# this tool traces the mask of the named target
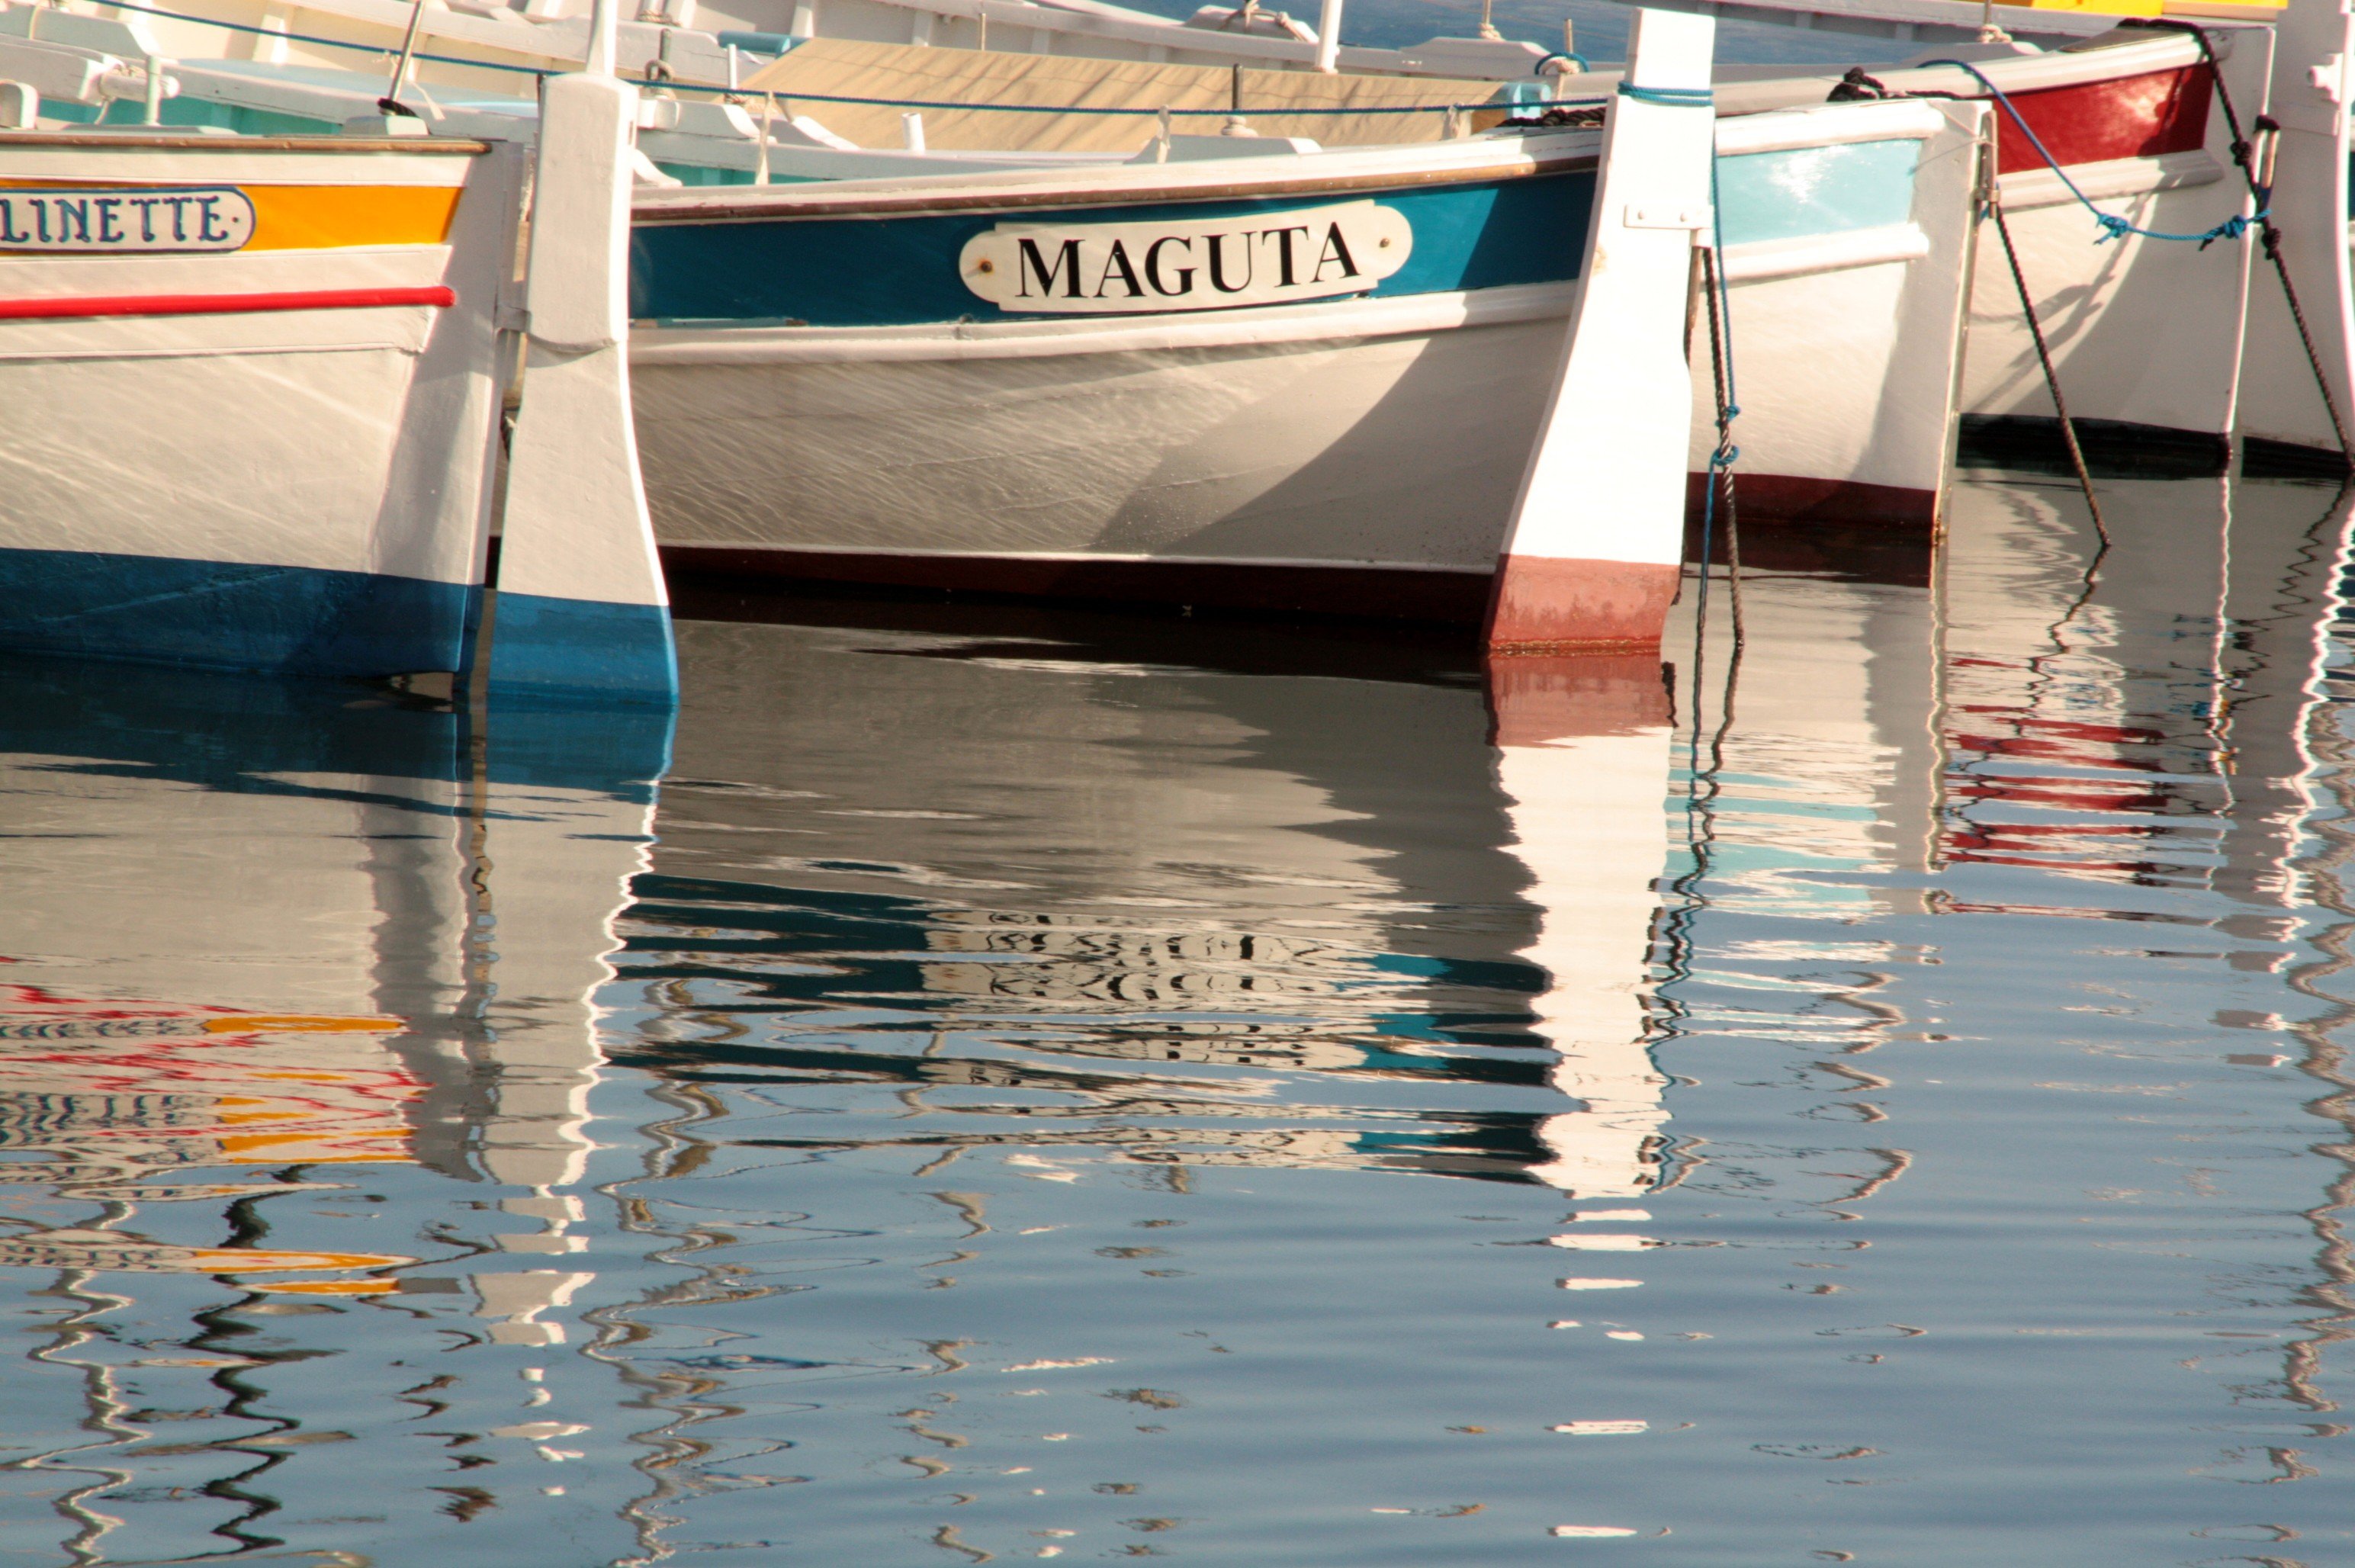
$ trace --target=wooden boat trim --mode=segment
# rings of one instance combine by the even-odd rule
[[[633,221],[637,224],[773,221],[839,217],[942,215],[1001,208],[1126,207],[1236,199],[1274,198],[1470,184],[1589,170],[1597,166],[1600,150],[1550,157],[1530,156],[1485,165],[1316,176],[1210,179],[1158,185],[1107,183],[1102,178],[1108,170],[1048,171],[1060,179],[1086,178],[1086,186],[1063,189],[1007,180],[998,173],[963,176],[981,188],[953,189],[947,176],[917,189],[887,192],[847,188],[858,182],[839,182],[823,190],[784,187],[769,197],[748,200],[731,191],[726,197],[660,195],[634,203]],[[1120,165],[1112,168],[1132,173],[1144,165]]]
[[[40,148],[163,151],[345,153],[392,153],[476,156],[488,153],[491,144],[483,140],[429,137],[365,137],[333,135],[203,135],[165,132],[148,135],[138,132],[27,132],[0,130],[0,149]]]
[[[2167,31],[2132,41],[2092,46],[2092,41],[2064,50],[1972,62],[2009,95],[2115,80],[2198,65],[2204,61],[2199,40],[2185,33]],[[1985,91],[1966,73],[1949,67],[1924,67],[1872,73],[1893,89],[1912,91],[1947,91],[1967,98],[1985,97]],[[2230,58],[2232,27],[2227,23],[2211,24],[2211,37],[2220,59]]]
[[[1999,176],[1998,186],[2008,211],[2022,211],[2073,204],[2080,192],[2088,199],[2102,200],[2159,193],[2214,184],[2225,177],[2226,168],[2203,148],[2185,152],[2071,165],[2068,182],[2048,168],[2014,171]]]
[[[1350,297],[1161,315],[1113,315],[867,327],[703,326],[670,323],[634,328],[631,344],[633,365],[651,367],[788,363],[895,362],[1025,358],[1401,336],[1562,318],[1575,303],[1579,284],[1574,281],[1384,297]]]

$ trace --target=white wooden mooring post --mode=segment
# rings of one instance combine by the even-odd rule
[[[1625,80],[1607,115],[1580,290],[1554,389],[1527,466],[1498,565],[1487,635],[1491,653],[1547,655],[1657,647],[1680,579],[1692,390],[1683,347],[1696,232],[1709,228],[1715,113],[1708,104],[1714,22],[1709,18],[1646,9],[1636,13]]]
[[[627,255],[636,88],[613,78],[615,24],[612,0],[597,0],[586,70],[548,80],[540,116],[526,299],[529,321],[520,408],[512,440],[486,681],[492,699],[613,703],[673,704],[678,688],[674,635],[634,442],[628,379]]]

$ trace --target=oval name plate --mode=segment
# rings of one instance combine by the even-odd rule
[[[1224,308],[1333,297],[1367,292],[1404,265],[1412,249],[1412,227],[1404,215],[1370,199],[1316,207],[1212,219],[1188,218],[1100,224],[1002,224],[968,240],[958,258],[962,281],[972,293],[1007,312],[1130,314]]]
[[[0,251],[52,253],[174,253],[237,251],[253,238],[256,222],[253,202],[238,187],[147,187],[70,188],[0,187]]]

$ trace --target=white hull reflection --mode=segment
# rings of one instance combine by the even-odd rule
[[[2284,907],[2303,901],[2293,863],[2308,811],[2311,715],[2321,707],[2334,581],[2340,568],[2347,512],[2334,485],[2234,478],[2193,482],[2103,480],[2112,545],[2104,551],[2077,495],[2060,488],[1962,486],[1942,591],[1954,669],[1943,736],[1949,763],[1941,859],[2027,866],[2106,883],[2195,881],[2253,905]],[[2149,852],[2161,827],[2189,818],[2214,821],[2219,852],[2193,859]],[[2099,832],[2056,812],[2116,814]],[[2153,770],[2160,754],[2200,758],[2199,768]]]
[[[266,1462],[274,1476],[241,1507],[248,1520],[349,1508],[349,1470],[308,1445],[344,1444],[432,1373],[408,1367],[421,1318],[442,1328],[439,1347],[506,1346],[511,1360],[580,1341],[593,1270],[581,1258],[602,986],[629,880],[642,863],[665,734],[639,737],[604,719],[586,747],[560,716],[498,715],[475,777],[459,715],[418,700],[210,676],[0,664],[0,783],[15,804],[0,866],[11,895],[0,911],[0,1264],[49,1309],[12,1385],[11,1427],[23,1484],[48,1490],[61,1549],[79,1561],[185,1561],[219,1547],[208,1531],[240,1513],[203,1500]],[[492,1385],[491,1452],[540,1467],[591,1456],[573,1373],[553,1365],[528,1388],[506,1366]],[[372,1445],[373,1507],[403,1497],[431,1518],[439,1479]],[[478,1216],[464,1230],[400,1225],[421,1182],[429,1193],[464,1183]],[[336,1413],[323,1424],[294,1363],[336,1357]],[[599,1515],[617,1554],[634,1539],[602,1503]],[[604,1393],[611,1373],[574,1358],[580,1382]]]
[[[479,772],[455,714],[336,690],[312,706],[244,707],[261,688],[186,677],[0,669],[0,775],[24,837],[0,840],[0,1262],[37,1312],[10,1409],[21,1484],[82,1560],[158,1563],[217,1554],[218,1528],[392,1563],[563,1528],[583,1561],[646,1561],[754,1534],[786,1483],[839,1479],[929,1530],[959,1523],[951,1487],[1105,1509],[1114,1529],[1168,1498],[1090,1492],[1120,1444],[1338,1429],[1234,1389],[1354,1344],[1431,1419],[1628,1450],[1696,1415],[1640,1380],[1499,1419],[1537,1354],[1680,1355],[1732,1285],[1830,1296],[1836,1276],[1785,1276],[1857,1245],[1872,1201],[1929,1150],[1921,1103],[1887,1092],[1933,1019],[1916,965],[1966,908],[1912,875],[1966,857],[2062,869],[2011,883],[2123,905],[2168,876],[2225,891],[2261,935],[2307,899],[2291,883],[2342,520],[2314,488],[2181,485],[2131,494],[2100,572],[2067,489],[1966,489],[1945,575],[1875,583],[1774,571],[1754,532],[1737,667],[1721,577],[1698,658],[1690,579],[1668,658],[1500,662],[1484,695],[1459,667],[1397,643],[1103,618],[1088,644],[1031,612],[939,610],[935,628],[687,624],[692,705],[649,848],[664,736],[494,711]],[[1444,1297],[1478,1313],[1497,1360],[1417,1366],[1377,1331]],[[1722,1196],[1727,1215],[1796,1217],[1789,1251],[1691,1223]],[[1370,1256],[1363,1296],[1389,1316],[1330,1319],[1335,1272]],[[1290,1206],[1296,1231],[1234,1242],[1202,1222]],[[819,1559],[879,1516],[818,1499]],[[1349,1431],[1369,1431],[1357,1380],[1320,1374]],[[962,1540],[1003,1560],[1045,1536],[975,1531]],[[1284,1254],[1231,1298],[1228,1263]],[[2182,851],[2216,823],[2212,864]]]
[[[549,763],[518,781],[460,784],[454,715],[416,715],[408,737],[368,756],[206,756],[208,737],[193,727],[135,759],[57,757],[20,729],[0,767],[37,786],[41,773],[82,773],[84,788],[25,788],[34,805],[5,871],[13,894],[1,912],[0,1138],[18,1153],[0,1174],[107,1203],[243,1197],[285,1186],[173,1182],[176,1171],[299,1169],[323,1179],[337,1165],[419,1164],[526,1190],[501,1208],[544,1222],[543,1232],[496,1239],[514,1253],[565,1253],[590,1140],[582,1129],[600,1063],[595,990],[612,976],[613,926],[651,828],[650,792],[564,785]],[[415,1259],[319,1253],[337,1277],[304,1285],[325,1294],[397,1292],[389,1266]],[[84,1227],[49,1260],[58,1266],[132,1266],[101,1259],[147,1256],[125,1231],[119,1244]],[[204,1251],[191,1262],[165,1247],[148,1265],[243,1275],[234,1251]],[[42,1246],[18,1236],[5,1261],[33,1262]],[[126,836],[123,823],[171,823],[172,831]]]
[[[1501,785],[1516,842],[1514,851],[1531,879],[1524,896],[1540,910],[1537,935],[1522,955],[1547,973],[1547,987],[1532,1002],[1533,1028],[1561,1057],[1550,1082],[1581,1106],[1542,1120],[1537,1136],[1550,1157],[1529,1168],[1530,1177],[1578,1199],[1640,1196],[1661,1179],[1666,1082],[1650,1057],[1649,959],[1667,849],[1664,808],[1669,780],[1671,713],[1657,659],[1499,659],[1489,668]]]
[[[1657,1178],[1662,1080],[1646,1058],[1648,942],[1667,847],[1668,701],[1657,657],[1515,661],[1522,671],[1572,669],[1500,698],[1503,751],[1488,746],[1489,713],[1473,693],[1413,678],[1231,677],[1084,658],[826,656],[822,687],[730,689],[747,672],[795,667],[761,642],[825,634],[709,625],[690,630],[689,656],[727,707],[765,712],[799,739],[786,760],[739,726],[690,726],[666,801],[658,875],[634,919],[654,950],[700,978],[648,988],[661,1014],[625,1051],[626,1065],[686,1077],[724,1067],[806,1083],[891,1085],[906,1112],[843,1143],[829,1117],[782,1120],[768,1147],[901,1149],[925,1172],[1024,1150],[1069,1170],[1096,1162],[1146,1165],[1178,1182],[1205,1168],[1391,1169],[1615,1192],[1643,1190]],[[815,922],[843,922],[841,941],[887,955],[860,965],[775,968],[744,956]],[[750,1030],[698,998],[749,994],[763,998]],[[702,881],[703,866],[741,867],[754,844],[778,851],[757,875]],[[868,716],[884,712],[922,745],[877,747]],[[916,656],[944,645],[928,635],[891,635],[879,645]],[[1413,1113],[1378,1107],[1438,1084],[1449,1091]],[[1398,827],[1443,800],[1444,832]],[[1054,824],[1054,844],[1028,842],[1029,822]],[[1457,1092],[1485,1085],[1476,1108],[1452,1109]],[[1610,717],[1582,734],[1596,689]]]

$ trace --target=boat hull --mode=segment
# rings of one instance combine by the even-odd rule
[[[2073,418],[2150,432],[2190,432],[2210,439],[2221,467],[2232,424],[2252,246],[2237,240],[2201,245],[2132,235],[2111,240],[2006,115],[1998,120],[2001,194],[2013,242]],[[2214,106],[2213,72],[2200,65],[2015,96],[2014,102],[2074,184],[2104,210],[2159,234],[2199,235],[2251,208],[2245,186],[2231,161],[2231,132]],[[2055,412],[2000,235],[1991,224],[1983,229],[1971,307],[1970,347],[1962,405],[1970,416],[2052,418]],[[2271,38],[2263,30],[2241,29],[2222,67],[2245,118],[2264,101]]]
[[[950,178],[891,194],[849,187],[639,201],[631,387],[655,534],[673,566],[736,575],[1460,621],[1478,621],[1580,298],[1576,248],[1593,207],[1591,176],[1511,146],[1459,144],[1297,160],[1332,174],[1286,207],[1233,186],[1239,172],[1198,165],[1187,176],[1216,195],[1189,208],[1137,176],[1124,206],[1044,199],[1099,176],[979,186]],[[1950,119],[1921,104],[1872,104],[1752,117],[1724,170],[1757,199],[1729,205],[1727,263],[1743,401],[1743,495],[1761,513],[1922,525],[1933,520],[1949,460],[1977,109]],[[1114,235],[1150,255],[1152,222],[1284,224],[1344,197],[1403,218],[1407,258],[1362,294],[1211,310],[1093,307],[1134,293],[1108,262],[1058,272],[1063,315],[1043,313],[1040,268],[1071,235],[1101,249]],[[1582,589],[1581,624],[1634,624],[1666,589],[1604,575]],[[971,279],[995,256],[1032,292],[986,311]],[[1025,261],[999,238],[1010,229],[1041,237]],[[1705,370],[1694,395],[1701,426],[1715,406]],[[1689,455],[1702,467],[1715,438],[1704,433]],[[1497,172],[1513,156],[1534,179]]]
[[[1365,607],[1371,613],[1477,619],[1565,332],[1569,289],[1536,287],[1503,302],[1455,295],[1400,309],[1241,312],[1212,323],[1124,318],[1118,326],[934,343],[939,357],[875,358],[849,341],[838,358],[781,355],[765,362],[698,363],[692,342],[638,339],[632,388],[657,536],[671,559],[786,576],[1294,609]],[[1284,341],[1249,341],[1253,325],[1284,330]]]
[[[482,581],[499,396],[496,300],[517,219],[518,156],[484,143],[235,142],[171,135],[0,135],[0,648],[338,676],[376,676],[464,667],[466,630]]]

